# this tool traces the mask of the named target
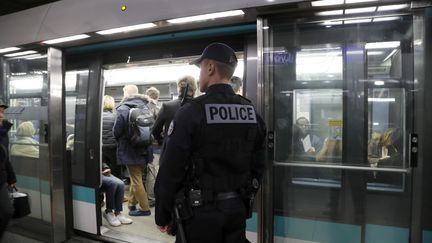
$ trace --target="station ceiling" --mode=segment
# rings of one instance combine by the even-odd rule
[[[0,0],[0,16],[5,15],[24,10],[42,5],[57,1],[59,0]]]

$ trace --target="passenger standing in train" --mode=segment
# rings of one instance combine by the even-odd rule
[[[181,107],[172,121],[167,134],[166,148],[156,184],[156,215],[155,220],[161,232],[171,231],[172,223],[177,220],[172,218],[174,207],[179,211],[188,243],[235,243],[248,241],[245,236],[246,218],[250,217],[252,208],[250,203],[258,187],[264,168],[264,140],[266,132],[264,123],[249,100],[235,94],[229,83],[237,64],[237,59],[233,50],[227,45],[220,43],[214,43],[206,47],[200,58],[192,62],[200,67],[200,76],[199,83],[200,91],[207,94],[196,98]],[[181,242],[181,234],[177,231],[177,242]]]
[[[16,182],[16,177],[11,164],[9,160],[9,156],[8,155],[7,150],[3,144],[0,144],[0,241],[9,221],[13,214],[13,208],[11,204],[8,187],[14,187]],[[1,103],[0,120],[0,128],[2,128],[4,123],[4,109],[8,107],[3,103]]]
[[[153,127],[152,133],[155,139],[161,147],[161,156],[162,158],[165,149],[165,145],[164,141],[167,137],[167,133],[169,126],[177,111],[180,107],[182,102],[185,103],[189,101],[194,97],[197,87],[196,80],[191,76],[184,76],[178,80],[177,85],[179,95],[177,99],[163,103],[161,108],[157,116],[157,118]],[[187,91],[185,90],[188,86]]]
[[[234,91],[237,95],[243,95],[242,90],[243,84],[242,79],[236,76],[233,76],[230,80],[230,84],[232,87]]]
[[[153,160],[153,156],[151,146],[144,148],[136,148],[131,145],[128,134],[128,126],[129,112],[132,107],[138,107],[146,105],[149,103],[149,99],[147,95],[138,94],[138,87],[135,85],[127,85],[123,88],[124,94],[124,98],[116,109],[117,113],[116,120],[113,129],[113,134],[118,143],[117,148],[117,160],[119,165],[126,165],[128,169],[131,181],[128,200],[129,204],[129,216],[147,216],[151,215],[147,193],[144,187],[142,178],[143,176],[143,171],[147,163],[151,163]],[[140,208],[136,207],[136,204],[139,204]]]
[[[102,138],[102,161],[108,165],[111,169],[112,174],[117,177],[122,178],[121,173],[121,166],[117,166],[117,157],[116,153],[117,147],[117,142],[113,135],[112,129],[113,129],[116,118],[116,114],[114,112],[115,105],[115,101],[113,97],[105,94],[103,101],[103,115]]]
[[[150,102],[149,105],[155,112],[155,118],[158,113],[160,109],[158,102],[160,96],[160,92],[157,88],[153,87],[151,87],[146,90],[146,95],[150,98]]]

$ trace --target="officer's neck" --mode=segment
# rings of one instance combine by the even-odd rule
[[[214,79],[210,79],[208,83],[208,87],[211,87],[212,85],[221,84],[229,84],[230,81],[228,79],[224,79],[216,78]]]

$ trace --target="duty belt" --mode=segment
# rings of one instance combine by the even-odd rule
[[[225,193],[220,193],[216,194],[215,200],[218,201],[226,200],[239,197],[240,195],[236,192],[223,192]]]

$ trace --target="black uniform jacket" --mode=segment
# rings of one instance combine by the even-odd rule
[[[171,215],[174,205],[175,194],[182,188],[182,183],[185,179],[192,152],[195,150],[194,145],[196,145],[195,140],[199,135],[200,129],[205,119],[205,113],[202,112],[200,106],[193,101],[191,101],[182,106],[176,114],[172,124],[168,132],[168,137],[166,141],[166,150],[161,160],[161,165],[156,182],[155,188],[156,202],[155,220],[157,225],[162,226],[168,225],[172,219]],[[264,168],[264,141],[266,130],[265,125],[261,117],[257,115],[258,130],[258,134],[255,145],[254,152],[257,158],[251,166],[251,173],[254,177],[261,178]],[[205,95],[210,96],[220,92],[226,95],[236,95],[229,84],[216,84],[209,87]]]

